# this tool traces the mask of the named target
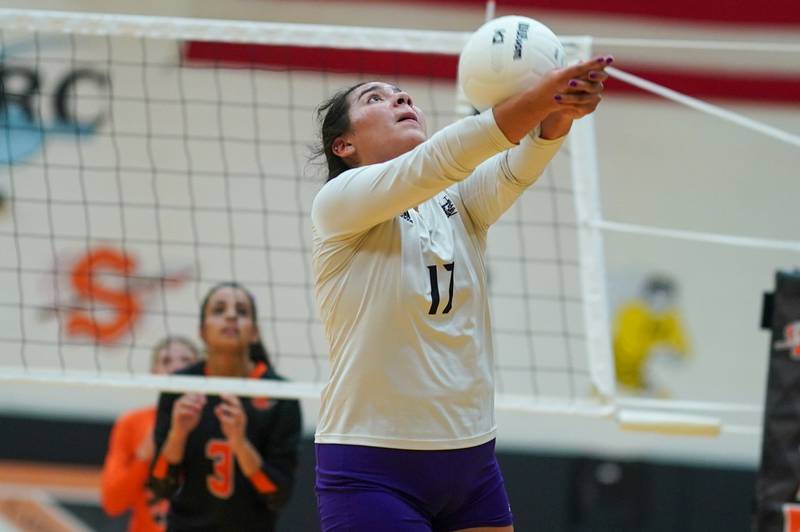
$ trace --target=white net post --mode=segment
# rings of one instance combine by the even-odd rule
[[[593,384],[604,399],[612,401],[616,394],[615,385],[616,380],[611,345],[606,286],[606,276],[602,232],[591,223],[602,218],[599,188],[599,177],[595,138],[594,117],[590,115],[574,123],[569,139],[573,165],[574,194],[581,261],[581,284],[584,303],[584,316],[587,339],[587,346]],[[576,56],[583,60],[590,59],[592,52],[592,40],[588,37],[575,42]]]

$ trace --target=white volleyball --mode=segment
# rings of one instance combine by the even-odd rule
[[[548,71],[565,66],[566,55],[560,40],[547,26],[533,19],[520,16],[504,16],[488,22],[474,32],[467,42],[460,56],[458,71],[458,82],[469,103],[481,112],[532,85]]]

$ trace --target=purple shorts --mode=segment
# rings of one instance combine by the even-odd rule
[[[503,479],[495,457],[495,444],[494,440],[479,446],[457,450],[427,451],[404,450],[353,445],[316,444],[316,494],[323,532],[446,532],[477,527],[500,527],[512,525],[513,520]]]

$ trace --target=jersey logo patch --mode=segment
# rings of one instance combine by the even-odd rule
[[[442,209],[448,218],[453,216],[453,215],[457,214],[457,210],[451,199],[447,195],[443,195],[444,201],[440,205]]]
[[[404,211],[400,216],[400,217],[408,222],[413,224],[414,223],[408,211]]]

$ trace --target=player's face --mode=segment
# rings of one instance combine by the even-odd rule
[[[205,315],[201,330],[201,336],[211,352],[240,352],[246,349],[259,338],[252,307],[249,297],[242,289],[230,287],[222,287],[210,296],[206,305]]]
[[[175,341],[170,343],[159,351],[156,355],[153,366],[152,373],[157,374],[169,374],[184,368],[196,361],[197,355],[192,349],[182,342]]]
[[[409,151],[427,139],[426,125],[424,113],[414,104],[410,96],[399,88],[389,84],[380,82],[370,82],[356,88],[348,97],[350,104],[349,116],[352,130],[338,139],[342,140],[338,147],[346,150],[351,149],[352,153],[336,154],[352,161],[358,166],[387,161]],[[334,154],[338,144],[334,141]]]

